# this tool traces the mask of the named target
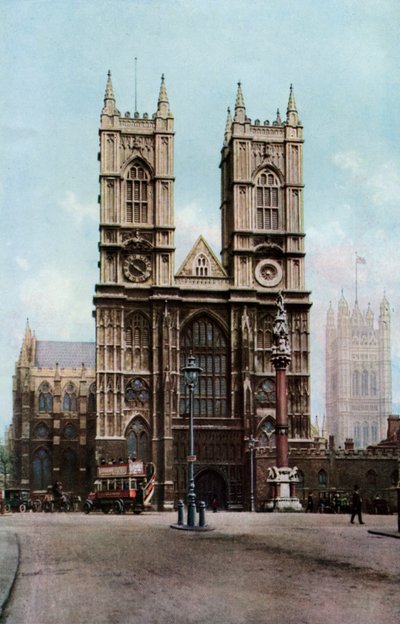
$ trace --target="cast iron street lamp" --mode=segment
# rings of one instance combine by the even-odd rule
[[[201,368],[195,365],[195,358],[191,353],[187,360],[187,365],[181,369],[184,375],[185,383],[189,390],[189,446],[187,459],[188,467],[188,486],[187,505],[188,509],[187,514],[187,527],[195,527],[195,520],[196,508],[195,501],[196,499],[194,477],[194,462],[196,458],[194,454],[194,427],[193,423],[194,409],[194,389],[198,380],[198,375],[202,370]]]
[[[248,443],[248,447],[250,452],[250,485],[251,489],[250,500],[250,511],[253,512],[255,511],[254,485],[254,450],[256,445],[258,441],[254,438],[252,434],[248,437],[245,437],[245,441],[249,442]]]

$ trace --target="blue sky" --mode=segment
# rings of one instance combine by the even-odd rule
[[[134,111],[134,57],[138,57],[138,111],[154,113],[162,72],[165,76],[170,105],[175,117],[175,162],[176,268],[201,232],[218,255],[220,250],[219,163],[228,106],[234,106],[237,81],[241,80],[248,117],[273,120],[278,106],[284,114],[292,82],[305,137],[304,160],[307,287],[312,291],[312,416],[324,414],[324,330],[329,300],[336,307],[342,288],[349,303],[354,303],[354,259],[356,250],[367,262],[359,267],[359,301],[362,311],[370,303],[377,319],[384,290],[392,308],[393,402],[400,409],[400,360],[399,217],[400,157],[399,130],[400,3],[396,0],[266,0],[242,1],[68,0],[3,0],[0,7],[1,50],[0,192],[1,242],[0,433],[12,417],[12,376],[27,319],[39,340],[94,340],[92,298],[97,277],[98,205],[98,127],[108,68],[112,73],[117,105],[121,112]]]

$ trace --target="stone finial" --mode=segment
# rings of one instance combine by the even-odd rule
[[[224,140],[225,138],[225,143],[226,145],[231,137],[232,131],[232,119],[231,114],[229,106],[227,110],[227,115],[225,131]]]
[[[161,77],[161,82],[158,101],[157,112],[157,116],[166,118],[167,117],[173,117],[169,107],[169,102],[166,89],[164,75],[163,73]]]
[[[241,86],[241,82],[238,82],[238,86],[237,91],[235,105],[235,111],[234,120],[235,122],[244,123],[246,119],[246,114],[243,94]]]
[[[109,69],[108,75],[104,98],[104,106],[102,112],[103,114],[114,115],[114,114],[119,115],[119,112],[116,107],[116,104],[111,77],[111,72]]]
[[[291,83],[287,110],[287,124],[293,126],[299,125],[300,123],[297,110],[293,89],[293,85]]]

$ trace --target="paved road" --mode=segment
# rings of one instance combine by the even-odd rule
[[[400,620],[400,540],[369,534],[368,529],[396,532],[396,517],[366,516],[366,526],[350,525],[348,517],[339,515],[220,513],[207,515],[207,521],[216,529],[202,534],[179,531],[169,528],[176,518],[175,514],[153,512],[136,516],[61,514],[17,514],[0,518],[0,541],[15,531],[20,545],[20,563],[14,587],[1,621],[7,624],[54,624],[94,622],[98,624],[253,624],[257,623],[280,624],[347,624],[398,624]]]

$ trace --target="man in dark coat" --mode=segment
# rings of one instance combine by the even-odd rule
[[[353,525],[355,516],[357,515],[360,524],[365,524],[362,520],[361,509],[362,511],[362,500],[359,493],[359,489],[358,485],[355,485],[354,488],[352,499],[352,509],[351,522]]]

